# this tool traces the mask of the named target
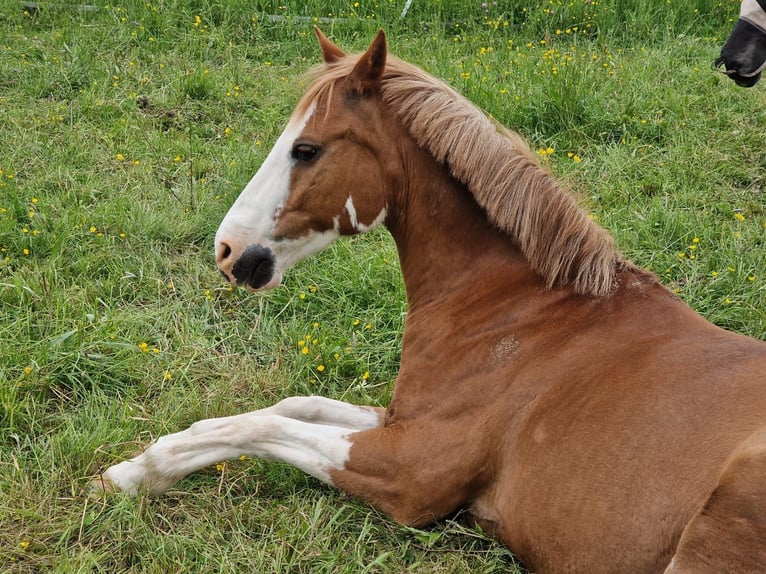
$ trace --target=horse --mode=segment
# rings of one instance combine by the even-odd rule
[[[102,490],[159,494],[196,469],[242,455],[285,461],[326,483],[374,505],[399,523],[419,528],[458,513],[508,546],[528,567],[539,573],[633,574],[766,571],[766,343],[711,325],[648,273],[620,256],[614,241],[542,164],[519,135],[495,122],[442,81],[389,54],[382,29],[362,55],[348,55],[316,29],[323,60],[310,74],[310,83],[274,147],[224,217],[215,236],[215,259],[226,281],[256,292],[277,287],[291,266],[336,241],[384,225],[395,240],[408,303],[399,372],[388,407],[355,405],[320,396],[288,397],[270,407],[244,414],[202,420],[182,431],[162,437],[137,456],[109,467],[95,482]]]
[[[725,67],[725,73],[738,85],[744,87],[751,87],[758,83],[766,63],[766,0],[743,0],[738,21],[726,42],[714,64],[716,68]]]

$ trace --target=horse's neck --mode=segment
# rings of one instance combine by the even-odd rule
[[[387,224],[397,244],[408,300],[408,310],[402,344],[401,363],[393,400],[389,412],[389,421],[405,421],[434,408],[434,397],[440,397],[439,408],[448,410],[461,402],[457,397],[464,396],[463,404],[476,404],[477,397],[465,397],[462,393],[475,393],[477,388],[470,384],[460,385],[456,381],[466,382],[477,373],[486,373],[488,350],[494,347],[513,350],[516,340],[513,335],[516,321],[529,321],[529,315],[539,316],[550,296],[560,297],[564,290],[548,291],[508,236],[490,224],[484,212],[467,189],[452,178],[442,166],[420,161],[418,172],[407,177],[404,190],[387,217]],[[482,385],[483,400],[496,397],[500,387],[487,384]]]
[[[477,290],[491,290],[490,281],[502,281],[506,290],[514,290],[514,284],[537,290],[542,287],[542,282],[526,261],[513,241],[489,222],[485,213],[465,187],[450,176],[446,169],[418,148],[409,152],[417,161],[408,162],[412,169],[405,179],[400,195],[394,200],[394,213],[389,213],[388,226],[397,244],[410,310],[429,303],[445,303],[449,299],[464,301],[477,295]]]

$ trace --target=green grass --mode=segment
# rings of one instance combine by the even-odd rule
[[[450,82],[493,116],[522,133],[556,174],[568,181],[630,259],[650,269],[702,314],[721,326],[766,339],[765,171],[766,117],[763,85],[746,92],[709,69],[737,14],[738,2],[638,1],[489,3],[416,0],[404,21],[398,17],[405,2],[227,2],[210,0],[125,3],[81,11],[73,3],[41,2],[39,11],[25,11],[21,2],[0,0],[0,517],[0,572],[139,572],[519,572],[509,551],[456,521],[419,532],[401,528],[375,510],[283,465],[246,460],[194,474],[164,497],[91,501],[82,495],[91,474],[133,453],[141,444],[203,418],[256,409],[290,395],[315,393],[360,403],[386,405],[397,370],[405,303],[394,247],[384,231],[342,242],[294,269],[281,288],[261,296],[227,288],[214,267],[211,242],[219,221],[266,155],[302,92],[301,74],[319,58],[311,27],[314,17],[330,18],[322,26],[348,50],[362,50],[380,26],[388,31],[391,50]]]

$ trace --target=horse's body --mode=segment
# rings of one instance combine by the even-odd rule
[[[726,42],[716,63],[717,68],[724,64],[727,74],[739,85],[743,87],[752,87],[760,80],[762,71],[766,65],[766,0],[743,0],[738,21]]]
[[[505,543],[538,573],[635,573],[766,572],[766,344],[722,330],[704,320],[647,273],[622,260],[605,232],[596,226],[538,164],[517,136],[496,127],[458,94],[414,67],[387,56],[382,33],[361,58],[348,57],[319,33],[325,63],[269,157],[229,212],[216,237],[217,264],[228,279],[256,290],[277,286],[286,267],[344,235],[360,233],[383,221],[397,243],[409,306],[394,397],[387,410],[355,406],[317,397],[289,398],[266,410],[198,422],[186,431],[163,437],[139,456],[107,469],[99,485],[134,492],[140,488],[159,493],[193,470],[241,454],[280,459],[381,508],[401,523],[422,526],[462,508]]]

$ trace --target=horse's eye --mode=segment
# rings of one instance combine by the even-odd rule
[[[293,147],[291,154],[294,159],[306,162],[310,161],[315,158],[319,150],[319,148],[315,146],[307,144],[298,144]]]

